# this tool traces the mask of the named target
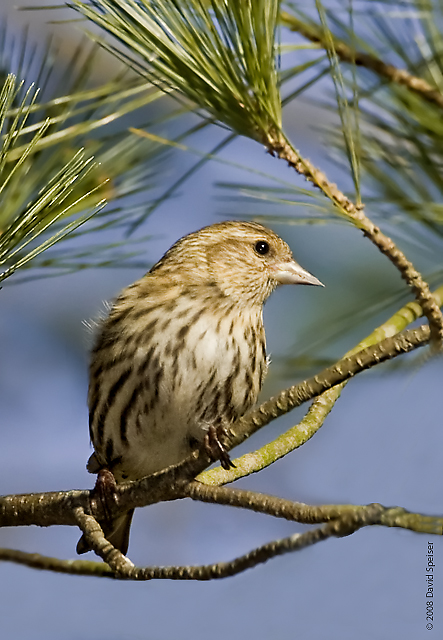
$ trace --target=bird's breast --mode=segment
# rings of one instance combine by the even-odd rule
[[[201,441],[209,425],[222,424],[226,426],[242,415],[255,403],[266,372],[265,336],[260,311],[244,311],[234,308],[214,311],[209,305],[197,308],[194,300],[179,301],[166,315],[160,307],[140,317],[133,334],[123,342],[119,338],[114,350],[107,339],[96,352],[96,358],[107,372],[90,392],[91,432],[98,459],[107,464],[111,463],[110,457],[119,461],[116,471],[120,478],[135,479],[179,462],[189,453],[190,440]]]
[[[266,370],[265,338],[260,314],[242,314],[235,310],[218,317],[208,311],[184,324],[171,322],[170,331],[166,331],[159,342],[158,348],[164,373],[159,392],[163,403],[171,412],[180,414],[181,418],[185,417],[188,425],[199,425],[203,423],[211,423],[219,419],[230,422],[240,416],[256,401]]]

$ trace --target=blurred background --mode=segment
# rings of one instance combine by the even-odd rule
[[[256,143],[239,137],[219,154],[226,162],[208,162],[152,212],[130,238],[138,254],[101,268],[81,269],[56,277],[27,278],[18,273],[5,281],[1,294],[0,333],[0,422],[1,426],[0,479],[2,494],[90,488],[95,480],[84,469],[90,453],[86,408],[88,354],[92,335],[84,323],[98,317],[120,289],[142,275],[179,236],[221,219],[267,215],[266,223],[285,238],[300,263],[326,284],[326,289],[284,288],[273,295],[265,309],[268,349],[273,360],[263,399],[342,355],[409,299],[396,270],[353,228],[344,224],[301,223],[278,202],[273,220],[271,203],[264,214],[259,203],[235,196],[219,183],[263,184],[264,178],[241,169],[238,164],[267,174],[270,186],[273,178],[306,186],[287,166],[270,157]],[[405,531],[371,527],[345,539],[330,540],[299,553],[284,556],[234,578],[209,583],[175,582],[126,583],[45,573],[6,563],[0,566],[0,611],[3,638],[124,640],[210,637],[299,638],[379,639],[398,637],[419,639],[432,634],[426,628],[426,557],[428,541],[434,541],[436,569],[434,638],[443,628],[443,582],[440,538]],[[441,413],[442,359],[426,359],[424,352],[405,358],[406,366],[384,365],[351,381],[323,427],[310,442],[270,468],[238,485],[310,504],[378,502],[432,515],[441,513],[443,442]],[[130,558],[138,565],[200,564],[228,560],[270,540],[303,530],[302,526],[236,510],[184,501],[137,511],[131,535]],[[297,147],[341,186],[348,186],[344,170],[326,154],[322,128],[339,127],[333,115],[311,104],[324,85],[317,83],[311,94],[289,104],[283,115],[286,131]],[[28,41],[41,47],[50,33],[60,43],[54,71],[61,73],[81,40],[84,23],[53,24],[66,13],[20,12],[9,1],[6,7],[8,37],[22,38],[24,25],[29,24]],[[78,532],[73,528],[0,528],[0,545],[65,558],[74,558]],[[160,158],[157,170],[146,174],[146,188],[132,195],[142,207],[156,198],[197,160],[191,155],[176,150]],[[441,259],[440,246],[399,233],[399,244],[423,273],[429,273]],[[305,412],[296,411],[269,426],[238,451],[255,449],[296,423]],[[140,126],[171,107],[165,100],[127,116],[126,126]],[[189,146],[210,150],[220,141],[220,130],[208,127],[195,136]],[[95,68],[102,82],[114,73],[112,57],[100,52]],[[156,133],[168,137],[178,134],[177,122],[162,122]],[[124,240],[124,231],[117,225],[105,231],[109,244]],[[83,243],[81,235],[72,241],[76,252]],[[134,204],[121,197],[121,210]],[[198,121],[189,115],[187,127]]]

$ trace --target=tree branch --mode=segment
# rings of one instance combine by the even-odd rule
[[[65,574],[112,578],[118,580],[118,576],[111,570],[109,566],[101,562],[93,562],[79,559],[73,560],[65,560],[46,556],[36,553],[31,553],[13,549],[0,548],[0,561],[10,562],[26,566],[31,568]]]
[[[378,525],[400,527],[423,533],[442,535],[443,518],[411,513],[399,507],[386,508],[378,504],[364,506],[354,505],[334,505],[312,506],[244,490],[221,487],[211,487],[194,481],[187,484],[183,494],[194,500],[243,508],[285,519],[309,524],[326,522],[325,526],[300,534],[296,534],[261,546],[229,562],[197,566],[135,567],[131,561],[107,541],[99,524],[93,517],[85,513],[82,507],[75,507],[74,514],[76,521],[94,551],[105,561],[106,565],[82,560],[63,560],[15,550],[0,549],[0,559],[38,569],[70,574],[110,578],[122,580],[143,581],[155,579],[188,580],[211,580],[235,575],[277,556],[303,549],[331,537],[343,537],[351,534],[363,526]]]
[[[197,481],[192,481],[185,488],[186,495],[193,500],[209,503],[241,508],[287,520],[305,524],[313,524],[326,523],[341,519],[345,516],[360,517],[364,518],[370,509],[377,508],[380,516],[379,521],[372,523],[385,526],[403,528],[413,531],[439,535],[443,535],[443,517],[435,516],[427,516],[411,512],[399,507],[385,507],[379,504],[361,505],[309,505],[251,491],[230,487],[209,486]]]
[[[229,483],[256,472],[260,471],[301,446],[316,434],[329,414],[347,382],[344,382],[323,393],[314,400],[303,419],[297,424],[271,442],[266,444],[258,450],[249,452],[234,460],[235,467],[225,471],[219,466],[201,473],[196,479],[203,483],[218,486]],[[344,357],[349,357],[359,352],[363,349],[377,343],[386,338],[391,338],[424,314],[417,302],[409,302],[346,354]],[[433,296],[440,307],[443,303],[443,285],[434,291]]]
[[[342,192],[338,188],[336,184],[330,182],[326,175],[300,154],[280,132],[269,133],[266,145],[270,153],[286,161],[296,172],[305,177],[307,181],[312,183],[324,193],[343,214],[362,230],[364,234],[394,265],[399,271],[402,277],[412,289],[429,322],[431,333],[431,341],[434,347],[441,348],[443,341],[443,315],[427,284],[421,275],[390,238],[383,233],[364,213],[362,205],[356,205]]]
[[[362,527],[380,523],[380,518],[383,508],[378,505],[369,505],[358,512],[346,513],[339,518],[319,528],[270,542],[230,561],[208,565],[192,566],[146,567],[136,567],[122,554],[106,541],[100,526],[91,516],[87,516],[81,509],[77,509],[76,516],[87,539],[97,553],[108,562],[112,573],[100,569],[101,565],[84,561],[57,560],[36,554],[29,554],[13,550],[0,549],[0,560],[15,562],[36,568],[80,575],[92,575],[123,580],[144,581],[155,579],[186,580],[206,581],[232,576],[263,563],[274,557],[306,548],[331,537],[341,537],[349,535]]]
[[[375,55],[357,51],[337,37],[331,34],[334,46],[334,50],[338,58],[343,62],[363,67],[396,84],[406,87],[427,101],[443,108],[443,95],[425,80],[412,74],[405,69],[400,69],[383,61]],[[281,17],[284,25],[294,32],[298,32],[301,36],[327,50],[328,46],[323,29],[318,25],[305,23],[293,15],[282,11]]]
[[[395,357],[403,353],[409,352],[427,343],[430,337],[430,329],[426,325],[418,329],[404,331],[396,336],[384,339],[380,343],[366,348],[354,355],[344,358],[332,366],[325,369],[320,373],[281,392],[276,396],[265,402],[258,408],[248,413],[234,424],[231,430],[233,433],[231,447],[236,446],[261,428],[277,418],[336,385],[346,381],[358,373]]]
[[[375,365],[424,345],[429,341],[429,328],[425,326],[419,329],[406,331],[392,338],[388,338],[350,357],[345,358],[317,375],[282,392],[236,422],[231,429],[230,448],[234,447],[268,423],[337,384],[344,382],[358,373]],[[0,526],[19,526],[35,524],[39,526],[62,525],[78,525],[77,507],[83,509],[85,514],[94,516],[95,519],[102,520],[108,515],[104,513],[100,501],[94,501],[90,491],[77,491],[63,492],[58,492],[5,496],[0,499]],[[112,517],[131,509],[169,500],[186,497],[186,484],[210,465],[212,461],[203,449],[179,464],[147,477],[139,481],[118,485],[116,490],[117,496],[116,505],[106,505]]]
[[[78,507],[73,511],[78,525],[85,537],[88,544],[95,553],[104,560],[116,574],[123,577],[132,571],[134,564],[105,538],[104,533],[99,523],[93,516],[86,514],[82,507]]]
[[[392,338],[387,338],[376,345],[363,350],[353,356],[347,357],[313,377],[299,384],[294,385],[267,401],[236,422],[231,429],[230,447],[236,446],[258,430],[273,420],[334,386],[375,365],[412,350],[427,343],[429,339],[429,328],[425,326],[419,329],[406,331]],[[6,496],[0,499],[0,526],[36,525],[47,526],[56,524],[69,525],[78,524],[73,514],[76,507],[82,507],[86,513],[91,513],[99,519],[104,519],[105,515],[99,502],[91,502],[90,491],[70,491]],[[183,462],[136,482],[122,484],[117,487],[118,501],[111,515],[116,515],[129,509],[148,505],[164,500],[169,500],[183,497],[183,484],[207,467],[211,461],[204,451],[200,451]]]

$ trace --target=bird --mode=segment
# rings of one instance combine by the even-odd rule
[[[210,225],[179,239],[145,275],[122,291],[113,304],[106,318],[99,323],[91,356],[88,399],[90,439],[94,449],[87,465],[88,472],[112,471],[116,484],[141,478],[183,461],[192,451],[208,442],[208,433],[215,438],[215,455],[226,469],[232,464],[217,434],[226,433],[230,425],[247,412],[256,402],[268,368],[262,311],[264,303],[277,286],[287,284],[324,285],[296,262],[289,247],[276,233],[256,222],[242,221],[225,221]],[[106,539],[126,555],[133,510],[103,525]],[[83,536],[76,547],[79,554],[90,550]]]

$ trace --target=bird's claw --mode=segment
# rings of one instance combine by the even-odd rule
[[[224,470],[228,470],[235,467],[226,449],[224,442],[228,436],[227,430],[221,425],[217,426],[211,425],[209,428],[205,437],[204,443],[205,449],[209,456],[215,460],[219,460],[221,465]]]
[[[95,505],[100,504],[100,505],[105,517],[105,522],[110,523],[112,520],[111,510],[117,503],[118,498],[117,493],[117,486],[113,472],[106,468],[104,468],[99,470],[94,488],[91,493],[91,500]]]

